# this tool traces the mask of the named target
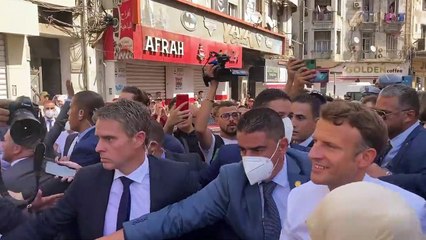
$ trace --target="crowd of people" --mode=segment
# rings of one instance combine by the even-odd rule
[[[46,134],[43,138],[29,144],[19,145],[6,127],[4,132],[0,212],[6,220],[0,226],[0,233],[4,239],[209,239],[277,239],[288,240],[384,239],[417,240],[424,239],[426,231],[426,150],[426,130],[423,125],[425,104],[424,95],[405,85],[393,81],[376,87],[380,90],[368,91],[360,102],[330,98],[319,93],[306,91],[305,87],[315,75],[315,70],[307,70],[303,61],[290,60],[288,64],[289,81],[284,89],[265,89],[253,99],[249,97],[242,102],[214,100],[220,81],[211,80],[208,92],[198,92],[194,103],[185,102],[177,106],[175,98],[166,106],[159,95],[154,98],[142,90],[132,86],[125,87],[117,100],[107,104],[98,93],[87,91],[75,93],[71,83],[67,82],[67,96],[59,106],[47,98],[41,102]],[[46,170],[41,173],[39,184],[35,182],[37,174],[33,169],[34,150],[41,140],[46,146],[45,161],[74,169],[77,175],[55,176]],[[4,105],[0,110],[0,123],[5,126],[9,119],[8,111]],[[18,196],[25,203],[24,207],[13,202]],[[205,72],[213,77],[213,66],[207,66]],[[57,106],[61,110],[55,114]]]

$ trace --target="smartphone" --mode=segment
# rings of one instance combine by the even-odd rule
[[[182,103],[187,102],[181,109],[181,111],[184,111],[189,109],[189,95],[187,94],[177,94],[176,97],[176,107],[180,106]]]
[[[70,168],[69,167],[60,165],[54,162],[48,161],[46,161],[46,165],[45,170],[46,173],[51,174],[56,176],[65,177],[71,177],[75,176],[76,172],[78,172],[74,169]]]
[[[313,83],[319,83],[328,82],[329,80],[329,70],[318,70],[317,72],[316,70],[316,75],[314,79],[310,81]]]
[[[308,70],[316,69],[316,59],[306,59],[305,62],[306,68],[310,69]]]

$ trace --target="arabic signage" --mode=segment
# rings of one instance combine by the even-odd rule
[[[183,34],[190,36],[228,44],[233,44],[252,49],[268,53],[280,55],[284,54],[284,49],[285,37],[272,34],[250,26],[243,24],[239,22],[224,18],[216,14],[205,12],[201,13],[188,11],[187,5],[174,1],[142,1],[141,6],[142,10],[141,25],[152,28],[161,29],[172,33]],[[220,12],[227,11],[227,7],[224,7],[228,1],[220,0],[212,0],[212,8]],[[245,1],[246,5],[246,10],[250,12],[255,10],[256,0]],[[172,21],[169,19],[180,19],[180,21]]]

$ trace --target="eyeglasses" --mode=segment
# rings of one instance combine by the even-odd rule
[[[239,119],[241,115],[241,113],[239,112],[226,112],[228,113],[224,113],[220,115],[221,118],[227,120],[231,119],[229,118],[232,117],[234,119]]]
[[[372,110],[374,111],[384,120],[386,120],[389,115],[390,117],[390,115],[399,113],[404,112],[410,111],[413,109],[407,109],[399,111],[393,112],[389,112],[384,110],[374,109]]]

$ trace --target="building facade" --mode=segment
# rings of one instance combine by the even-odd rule
[[[0,18],[4,20],[0,22],[0,98],[14,99],[19,96],[31,96],[34,101],[38,100],[37,94],[45,90],[52,96],[57,94],[66,93],[65,81],[69,79],[73,81],[76,91],[87,89],[98,91],[97,78],[103,77],[98,71],[97,58],[102,58],[102,49],[89,48],[88,55],[91,60],[88,84],[82,81],[83,70],[82,65],[82,44],[80,38],[73,27],[80,24],[79,19],[74,19],[77,9],[75,0],[36,0],[32,1],[22,0],[2,0],[0,11]]]
[[[412,67],[413,81],[416,88],[423,91],[425,90],[426,82],[426,0],[412,2],[413,16],[413,21],[411,25],[411,29],[412,35],[411,42],[413,46],[412,51]]]
[[[297,55],[309,59],[317,59],[317,67],[330,69],[329,83],[317,84],[316,88],[320,88],[324,92],[332,96],[341,97],[347,92],[359,92],[361,86],[374,84],[378,77],[383,74],[390,73],[405,76],[409,75],[411,46],[410,37],[411,12],[406,11],[411,8],[411,1],[393,0],[383,0],[379,1],[369,0],[322,0],[308,1],[304,0],[299,3],[303,6],[303,10],[296,12],[294,17],[301,20],[294,26],[300,30],[294,32],[294,38],[302,43],[297,49]]]
[[[229,62],[225,66],[248,71],[253,66],[262,67],[263,74],[257,78],[249,77],[240,77],[236,80],[220,84],[216,99],[242,99],[249,93],[253,96],[263,87],[268,84],[268,75],[271,80],[269,84],[283,85],[286,77],[285,68],[279,65],[277,60],[289,54],[286,34],[291,34],[291,12],[295,10],[298,5],[290,1],[230,0],[203,0],[193,1],[177,0],[173,1],[159,0],[123,0],[113,7],[115,25],[110,27],[105,34],[104,48],[106,63],[106,84],[107,100],[114,98],[125,85],[137,86],[155,96],[167,99],[173,98],[176,94],[183,93],[189,94],[192,99],[197,92],[208,90],[202,79],[202,66],[214,59],[209,57],[212,52],[223,53],[229,55]]]

